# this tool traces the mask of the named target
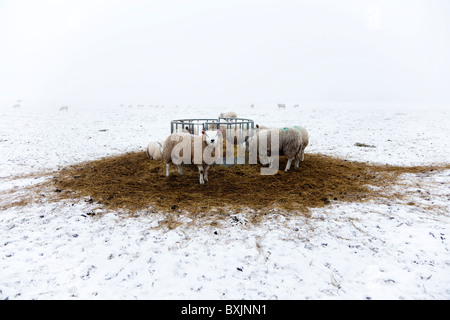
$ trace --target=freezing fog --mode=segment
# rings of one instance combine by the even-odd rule
[[[290,101],[303,102],[383,101],[450,102],[450,2],[445,0],[318,0],[245,0],[209,1],[205,0],[117,1],[6,0],[0,2],[0,106],[9,108],[18,102],[28,106],[53,105],[97,106],[110,104],[223,105],[244,105]]]

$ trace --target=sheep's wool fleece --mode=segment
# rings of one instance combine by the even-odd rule
[[[161,146],[156,142],[150,142],[148,146],[147,145],[146,153],[149,158],[158,161],[162,159]]]
[[[287,156],[289,158],[294,158],[298,153],[300,147],[302,143],[302,136],[299,130],[292,128],[284,128],[280,129],[276,129],[262,130],[255,135],[255,139],[252,139],[250,147],[253,148],[258,147],[258,153],[259,151],[259,141],[267,141],[267,155],[270,155],[272,135],[277,131],[279,136],[279,154]]]
[[[302,136],[303,149],[304,148],[309,145],[309,136],[307,131],[304,127],[300,126],[294,126],[294,128],[300,131]]]

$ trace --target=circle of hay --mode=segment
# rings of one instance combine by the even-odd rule
[[[164,176],[164,163],[147,159],[145,152],[133,152],[122,155],[76,164],[58,172],[53,182],[59,198],[89,197],[91,201],[110,209],[117,210],[123,209],[133,212],[150,208],[167,212],[183,210],[193,213],[221,209],[230,209],[241,210],[249,207],[263,213],[275,209],[306,213],[311,208],[324,206],[337,201],[363,201],[377,197],[388,197],[382,191],[382,187],[388,187],[401,173],[419,173],[430,168],[424,167],[407,167],[375,165],[345,160],[319,154],[308,154],[298,168],[287,172],[282,171],[286,163],[286,158],[280,157],[280,170],[275,176],[260,176],[260,165],[235,165],[231,167],[217,166],[211,167],[207,184],[201,186],[198,182],[198,169],[193,166],[184,166],[183,175],[179,175],[173,166],[170,177]]]

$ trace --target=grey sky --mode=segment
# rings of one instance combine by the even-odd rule
[[[75,0],[0,0],[0,103],[12,104],[18,99],[56,104],[82,104],[86,105],[131,103],[156,104],[230,104],[275,101],[363,101],[384,100],[423,101],[450,101],[450,3],[445,0],[253,0],[197,0],[123,1]]]

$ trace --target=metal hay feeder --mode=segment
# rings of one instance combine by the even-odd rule
[[[244,143],[254,132],[254,121],[250,119],[240,118],[220,117],[216,118],[180,119],[171,121],[171,133],[180,132],[191,133],[189,134],[200,135],[202,131],[222,129],[226,148],[226,151],[222,158],[218,160],[217,164],[221,164],[229,166],[236,164],[245,164],[245,157],[246,147]]]

